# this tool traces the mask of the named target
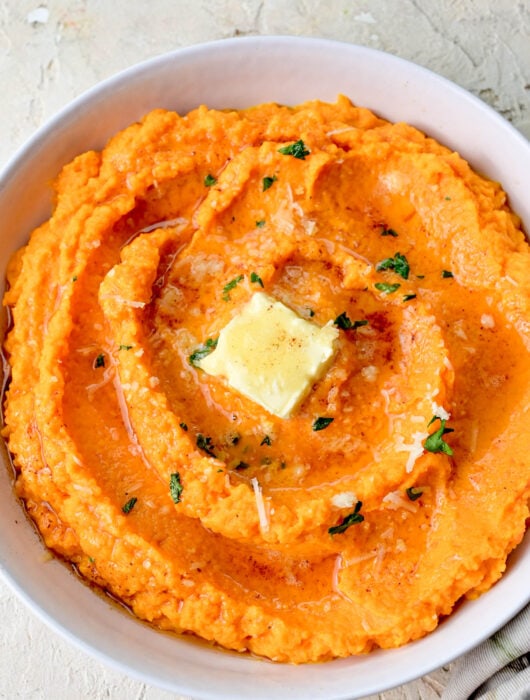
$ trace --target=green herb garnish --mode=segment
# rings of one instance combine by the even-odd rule
[[[449,456],[453,456],[453,449],[443,440],[443,436],[454,431],[454,429],[445,427],[446,419],[440,419],[441,427],[427,438],[424,443],[424,449],[433,453],[443,453]],[[429,425],[438,418],[435,415],[429,424]]]
[[[312,431],[318,431],[322,430],[326,428],[334,421],[334,417],[319,417],[313,422],[312,427]]]
[[[401,285],[398,283],[393,284],[385,283],[375,283],[375,288],[380,291],[384,293],[389,294],[394,293]]]
[[[125,350],[127,351],[133,348],[133,345],[127,345],[123,344],[119,346],[119,351]]]
[[[415,294],[407,294],[403,296],[403,301],[406,302],[416,298],[417,295]]]
[[[103,353],[101,353],[96,357],[94,366],[97,368],[105,367],[105,357]]]
[[[188,427],[186,423],[184,422],[180,422],[179,425],[183,431],[188,431]]]
[[[383,228],[380,235],[383,236],[387,236],[398,237],[398,233],[393,229],[384,227],[386,228]]]
[[[216,458],[216,454],[213,451],[212,437],[207,437],[199,433],[197,436],[196,441],[197,447],[202,450],[207,454],[212,457]]]
[[[237,465],[236,463],[235,470],[236,470],[240,471],[249,468],[250,465],[247,463],[243,461],[239,461]]]
[[[204,179],[204,185],[208,187],[210,187],[217,183],[217,178],[210,174],[207,174]]]
[[[170,483],[169,485],[171,498],[176,505],[181,501],[181,496],[183,491],[183,487],[181,483],[180,476],[181,475],[177,472],[170,474]]]
[[[408,279],[410,268],[409,264],[405,256],[398,252],[394,257],[387,258],[377,263],[376,268],[377,271],[392,270],[402,277],[404,279]]]
[[[190,355],[188,359],[189,363],[194,366],[199,367],[198,362],[211,353],[216,347],[218,342],[218,338],[209,338]]]
[[[260,444],[260,446],[266,445],[269,446],[271,445],[271,441],[270,436],[266,435],[262,440]]]
[[[265,191],[269,189],[277,179],[276,175],[271,176],[267,176],[262,179],[262,191]]]
[[[331,535],[340,534],[344,532],[352,525],[360,523],[364,521],[364,516],[360,512],[362,505],[362,501],[357,501],[353,512],[348,515],[337,525],[329,528],[327,532]]]
[[[285,155],[289,155],[295,157],[295,158],[304,160],[306,156],[310,154],[310,150],[309,150],[301,139],[294,143],[280,148],[278,150],[281,154]]]
[[[453,278],[454,276],[452,272],[448,270],[442,270],[441,276],[443,277],[441,278]]]
[[[356,320],[352,322],[348,316],[346,312],[342,312],[334,321],[334,325],[343,330],[354,330],[360,327],[364,326],[368,324],[368,320]]]
[[[256,227],[258,228],[262,228],[265,226],[266,222],[265,218],[261,220],[257,220],[255,223]]]
[[[260,285],[263,289],[264,286],[263,282],[261,278],[256,272],[252,272],[250,276],[250,279],[251,283],[256,283]]]
[[[136,497],[132,497],[122,506],[122,510],[124,514],[128,514],[134,507],[137,502],[137,498]]]
[[[420,498],[423,493],[423,489],[422,489],[418,487],[410,487],[406,489],[406,494],[408,498],[412,501],[414,501]]]
[[[229,292],[233,290],[244,278],[244,274],[240,274],[229,282],[223,287],[223,295],[222,297],[224,301],[230,301],[230,296]]]

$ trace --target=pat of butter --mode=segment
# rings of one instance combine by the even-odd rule
[[[338,330],[331,322],[321,327],[300,317],[285,305],[264,293],[258,292],[220,332],[216,349],[197,364],[209,375],[224,377],[231,387],[260,405],[271,413],[282,418],[289,417],[306,397],[315,381],[321,378],[332,362],[336,349]]]

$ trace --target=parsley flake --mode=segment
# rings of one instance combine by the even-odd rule
[[[266,445],[269,446],[271,445],[271,439],[269,435],[265,435],[260,444],[260,446]]]
[[[256,220],[255,224],[257,228],[262,228],[265,226],[266,222],[266,219]]]
[[[385,236],[398,237],[398,233],[393,229],[384,227],[386,228],[383,228],[380,235]]]
[[[412,293],[411,294],[407,294],[403,296],[403,302],[406,302],[416,298],[417,295]]]
[[[312,431],[318,431],[322,430],[326,428],[334,421],[334,417],[319,417],[313,422],[312,427]]]
[[[94,367],[97,368],[105,367],[105,357],[103,353],[102,353],[97,356],[95,360]]]
[[[310,150],[309,150],[301,139],[292,144],[279,148],[278,152],[284,155],[289,155],[295,158],[304,160],[306,156],[310,154]]]
[[[377,271],[392,270],[402,277],[404,279],[408,279],[410,267],[406,257],[399,252],[393,257],[387,258],[377,263],[376,268]]]
[[[277,179],[276,175],[271,176],[267,176],[262,179],[262,190],[263,192],[269,189]]]
[[[251,283],[255,283],[259,284],[263,289],[264,285],[263,282],[261,278],[256,272],[252,272],[250,276],[250,281]]]
[[[174,503],[177,504],[181,501],[181,496],[183,491],[183,487],[180,478],[180,474],[177,472],[170,474],[169,490],[170,488],[170,495]]]
[[[128,514],[134,507],[137,502],[137,498],[135,497],[131,497],[122,507],[122,511],[124,514]]]
[[[355,330],[360,327],[364,326],[368,324],[368,320],[356,320],[352,322],[348,316],[346,312],[342,312],[334,321],[334,325],[343,330]]]
[[[431,434],[424,442],[424,449],[433,453],[443,453],[449,456],[453,456],[453,449],[443,440],[443,436],[454,431],[454,429],[445,427],[446,419],[440,419],[441,425],[439,429]],[[435,415],[429,424],[429,425],[438,418]]]
[[[186,423],[184,422],[180,422],[179,425],[184,432],[188,431],[188,427]]]
[[[190,355],[188,359],[189,363],[193,366],[197,367],[201,366],[198,363],[205,357],[211,353],[216,347],[218,342],[218,338],[209,338]]]
[[[423,489],[418,487],[410,487],[406,489],[406,494],[408,498],[412,501],[414,501],[420,498],[423,493]]]
[[[207,437],[199,433],[196,439],[196,444],[198,448],[202,450],[208,455],[215,458],[216,456],[213,450],[212,437]]]
[[[364,521],[364,516],[360,512],[362,505],[362,501],[357,501],[353,512],[346,516],[344,518],[339,524],[328,529],[328,533],[331,535],[340,534],[346,531],[352,525],[360,523]]]
[[[394,293],[401,285],[398,283],[393,284],[385,283],[375,283],[375,285],[374,285],[377,290],[382,292],[388,294]]]
[[[222,297],[224,301],[230,301],[230,296],[229,292],[233,290],[244,278],[244,274],[240,274],[229,282],[223,287],[223,295]]]
[[[448,270],[442,270],[441,275],[442,278],[453,278],[454,276],[452,272]]]
[[[217,183],[217,178],[210,174],[207,174],[204,179],[204,184],[206,187],[210,187]]]
[[[119,347],[119,351],[125,350],[127,351],[133,348],[133,345],[129,345],[121,344]]]
[[[239,461],[235,466],[235,470],[239,471],[243,470],[248,469],[250,465],[246,462],[242,461]]]

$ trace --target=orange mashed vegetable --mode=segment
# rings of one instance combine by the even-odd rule
[[[313,101],[293,108],[267,104],[243,111],[212,111],[203,106],[185,116],[158,109],[114,137],[102,152],[86,152],[65,167],[55,182],[55,211],[11,262],[5,301],[14,319],[5,346],[13,372],[5,403],[5,434],[16,468],[16,490],[50,549],[75,566],[82,576],[123,601],[139,617],[166,631],[190,632],[228,648],[300,664],[402,645],[433,630],[461,599],[476,597],[492,586],[504,572],[508,555],[524,536],[529,511],[530,299],[528,244],[500,186],[477,175],[461,157],[406,124],[391,124],[340,97],[335,105]],[[263,291],[319,327],[335,320],[340,333],[334,361],[291,417],[280,419],[189,360],[211,342],[257,291]],[[315,419],[332,418],[322,430],[314,430]]]

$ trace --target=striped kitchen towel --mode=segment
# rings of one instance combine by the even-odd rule
[[[456,662],[448,685],[442,695],[441,700],[530,700],[530,604],[504,627],[482,644],[462,657]]]

